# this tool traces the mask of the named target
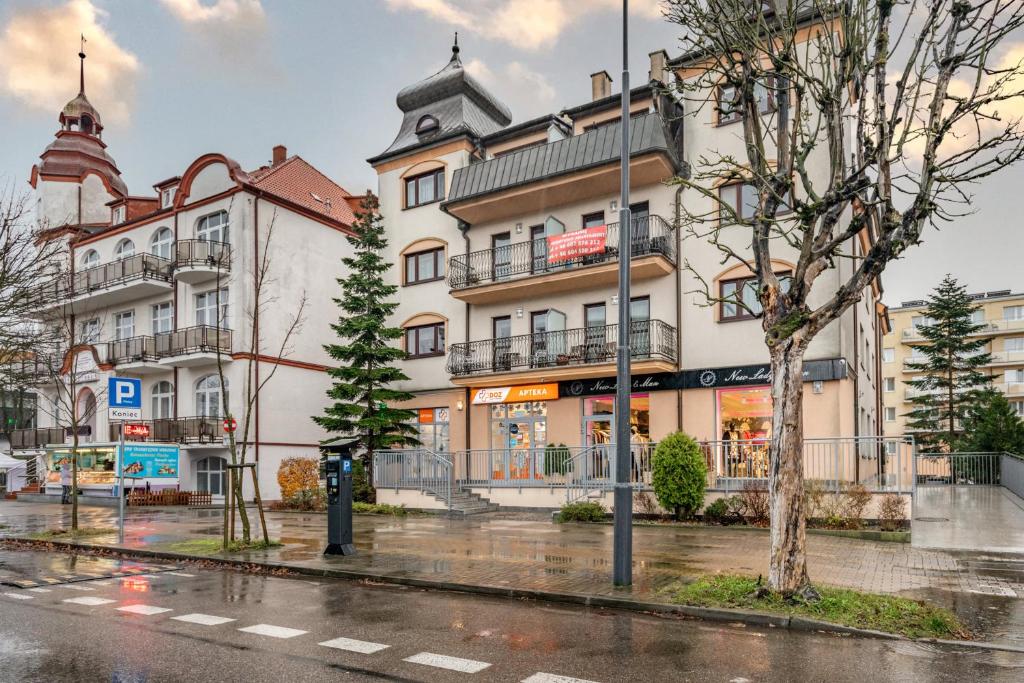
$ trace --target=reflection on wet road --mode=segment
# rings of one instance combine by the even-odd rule
[[[920,645],[665,619],[639,614],[573,608],[402,588],[260,576],[189,568],[182,571],[81,583],[82,591],[59,585],[35,590],[5,589],[0,597],[0,679],[15,681],[275,681],[286,680],[531,681],[710,681],[827,680],[831,682],[874,680],[1020,680],[1024,673],[1024,654],[964,651]],[[55,571],[66,556],[49,553],[0,553],[0,562],[21,572]]]

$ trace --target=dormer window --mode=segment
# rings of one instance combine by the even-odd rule
[[[121,205],[113,208],[112,213],[112,224],[116,225],[125,222],[125,205]]]
[[[439,129],[439,122],[433,115],[425,115],[419,119],[416,128],[416,135],[422,135],[434,132]]]
[[[162,209],[170,208],[173,204],[177,189],[177,187],[169,187],[162,190],[160,194],[160,205]]]

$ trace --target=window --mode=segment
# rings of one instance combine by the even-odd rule
[[[422,408],[416,410],[417,416],[413,422],[413,426],[418,432],[417,436],[423,447],[438,453],[447,452],[449,448],[449,420],[450,412],[448,408]]]
[[[605,218],[604,211],[597,212],[586,214],[582,216],[582,227],[585,228],[595,227],[605,225]]]
[[[928,317],[923,315],[917,315],[912,317],[911,321],[914,328],[916,328],[933,325],[935,321]]]
[[[152,393],[152,419],[166,419],[173,417],[173,404],[174,388],[172,383],[167,381],[160,381],[153,386]]]
[[[895,392],[895,377],[885,377],[884,380],[884,392]]]
[[[895,348],[883,348],[883,356],[882,358],[884,363],[889,363],[894,362],[895,358]]]
[[[444,196],[445,186],[444,168],[440,168],[405,180],[405,189],[406,209],[442,200]]]
[[[1005,339],[1005,350],[1008,352],[1024,352],[1024,337],[1013,337]]]
[[[501,316],[492,318],[492,331],[494,339],[511,338],[511,316]]]
[[[722,125],[738,121],[743,118],[742,108],[736,105],[737,94],[735,85],[721,85],[718,89],[718,123]],[[775,88],[775,77],[768,75],[765,83],[754,83],[754,94],[759,104],[759,113],[767,114],[775,110],[776,93]]]
[[[90,319],[80,323],[80,339],[82,343],[89,344],[93,344],[99,341],[100,331],[100,323],[99,319]]]
[[[985,322],[985,314],[984,310],[979,308],[973,311],[971,317],[972,323],[977,324],[981,324]]]
[[[728,321],[752,319],[761,315],[762,308],[757,293],[758,281],[754,276],[720,281],[720,296],[722,300],[720,311],[720,321]],[[776,273],[784,292],[788,291],[791,274],[787,273]]]
[[[1024,400],[1014,400],[1009,402],[1012,409],[1018,417],[1024,418]]]
[[[1024,306],[1020,305],[1013,306],[1005,306],[1003,309],[1003,316],[1005,320],[1024,320]]]
[[[125,222],[125,206],[121,205],[116,207],[112,209],[112,224],[116,225]]]
[[[431,250],[405,255],[405,284],[408,285],[443,280],[445,273],[444,248],[431,249]]]
[[[511,274],[512,254],[511,240],[510,233],[506,233],[492,235],[491,241],[492,265],[495,280],[507,278]]]
[[[229,240],[229,228],[228,215],[226,211],[220,211],[200,218],[197,227],[197,238],[202,241],[227,243]]]
[[[83,268],[90,268],[99,265],[100,259],[98,252],[94,249],[89,249],[83,256],[81,260],[81,264]]]
[[[585,305],[584,312],[585,327],[589,328],[606,327],[606,305],[603,303]]]
[[[214,326],[227,327],[228,315],[228,289],[223,287],[220,291],[214,290],[196,295],[196,326]],[[218,307],[220,311],[218,320],[217,313]]]
[[[166,188],[161,191],[161,208],[168,208],[172,206],[176,194],[177,188],[175,187],[169,187],[171,188]]]
[[[151,254],[166,259],[170,259],[174,241],[173,232],[168,227],[163,227],[156,231],[151,239],[150,250]]]
[[[546,226],[542,224],[536,225],[530,227],[531,246],[531,272],[542,272],[546,271],[548,266],[547,259],[548,255],[546,233]]]
[[[439,121],[433,116],[428,114],[421,117],[417,123],[416,130],[416,135],[422,135],[436,131],[439,127]]]
[[[226,459],[219,457],[211,456],[198,461],[196,465],[196,487],[198,491],[210,493],[219,496],[224,495],[225,483],[225,471]]]
[[[134,310],[117,313],[114,316],[115,340],[121,340],[129,339],[134,336]]]
[[[1024,383],[1024,369],[1014,369],[1005,371],[1005,380],[1007,384],[1016,385]]]
[[[885,443],[885,454],[889,456],[894,456],[897,454],[898,446],[898,441],[887,440]]]
[[[406,352],[410,358],[430,357],[443,355],[445,350],[445,334],[444,323],[434,323],[432,324],[406,328]]]
[[[884,407],[884,417],[885,421],[890,422],[894,422],[896,419],[896,407]]]
[[[152,305],[152,332],[154,335],[171,332],[173,324],[173,302],[165,302],[163,303]]]
[[[758,209],[759,201],[758,192],[752,183],[735,182],[722,185],[718,187],[719,205],[719,222],[725,224],[732,223],[734,217],[745,220],[753,217]],[[791,211],[791,195],[786,195],[776,214],[781,215]]]
[[[122,259],[130,257],[135,254],[135,247],[133,242],[129,239],[123,239],[118,242],[115,248],[114,255],[115,259]]]
[[[219,418],[225,414],[222,398],[220,377],[214,374],[205,376],[197,382],[195,396],[196,413],[198,416]],[[224,387],[226,396],[227,383]]]

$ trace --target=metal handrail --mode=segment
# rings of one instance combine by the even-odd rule
[[[232,251],[229,243],[216,241],[196,239],[188,239],[175,242],[175,252],[174,265],[175,269],[185,267],[207,266],[226,270],[230,269]]]
[[[412,489],[431,493],[445,502],[450,513],[452,509],[454,482],[452,460],[441,454],[425,448],[412,449],[387,449],[374,451],[373,484],[375,488]]]
[[[142,253],[70,273],[66,272],[40,287],[39,296],[50,302],[57,301],[103,289],[139,278],[152,279],[167,282],[171,279],[172,262],[168,259],[148,253]]]
[[[133,421],[133,424],[143,424],[150,428],[149,437],[133,436],[126,436],[126,441],[153,442],[163,443],[214,444],[222,443],[224,438],[222,418],[215,416],[192,416],[192,417],[158,418],[142,421]],[[119,424],[109,424],[109,437],[111,441],[117,441],[119,437]]]
[[[10,435],[10,443],[12,449],[37,449],[50,444],[59,443],[63,443],[65,439],[65,431],[61,428],[57,427],[55,428],[27,428],[11,430]]]
[[[516,370],[609,363],[615,361],[618,324],[570,329],[453,344],[449,347],[446,371],[454,376],[507,372]],[[676,362],[676,328],[660,320],[643,320],[630,323],[630,351],[632,360],[658,359]]]
[[[137,336],[124,339],[107,342],[107,358],[114,364],[149,361],[156,361],[158,357],[155,336]]]
[[[547,237],[512,244],[453,256],[449,259],[448,284],[453,290],[508,280],[563,271],[569,269],[614,261],[618,259],[618,242],[619,222],[607,223],[606,247],[604,251],[554,263],[549,263]],[[661,216],[650,215],[633,218],[631,237],[631,258],[660,255],[675,263],[675,234],[673,226]]]
[[[206,325],[201,325],[158,334],[154,336],[156,352],[159,357],[175,356],[191,353],[214,352],[219,351],[230,352],[232,347],[232,330]]]

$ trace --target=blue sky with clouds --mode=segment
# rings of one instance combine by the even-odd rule
[[[376,187],[375,175],[364,160],[389,146],[401,119],[393,100],[399,89],[440,69],[448,60],[453,31],[459,30],[463,60],[513,112],[516,122],[587,100],[590,73],[606,68],[617,82],[620,69],[618,0],[121,0],[5,0],[0,6],[0,116],[6,132],[0,150],[0,181],[26,190],[29,170],[56,131],[59,107],[77,93],[79,33],[87,37],[86,92],[103,116],[105,140],[133,194],[148,194],[153,183],[182,172],[191,160],[208,151],[224,152],[249,170],[267,162],[274,144],[284,144],[354,192]],[[1022,170],[1015,171],[978,189],[975,214],[929,238],[928,245],[886,274],[886,288],[891,302],[923,295],[948,269],[975,289],[1024,288],[1018,266],[1024,242],[1014,201]],[[674,56],[676,28],[658,17],[657,0],[633,0],[631,52],[634,83],[647,77],[647,53],[663,47]]]

